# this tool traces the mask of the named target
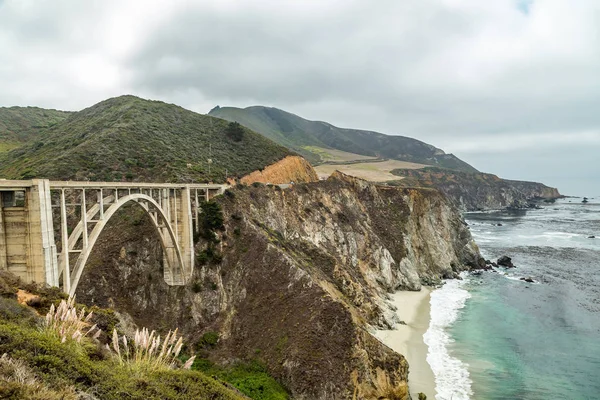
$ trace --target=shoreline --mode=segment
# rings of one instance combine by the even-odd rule
[[[429,327],[430,319],[430,302],[431,288],[423,286],[420,292],[404,291],[395,292],[392,296],[392,304],[397,307],[396,315],[407,325],[398,324],[395,330],[377,330],[375,336],[393,350],[405,356],[409,364],[409,391],[415,400],[419,392],[426,394],[428,399],[435,399],[437,393],[434,374],[427,361],[428,347],[424,342],[423,336]]]

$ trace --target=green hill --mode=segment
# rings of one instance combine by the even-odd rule
[[[41,131],[54,125],[62,121],[69,116],[69,112],[54,110],[50,110],[34,107],[0,107],[0,153],[18,147],[31,140],[35,140]]]
[[[29,179],[33,177],[57,179],[115,181],[129,180],[142,181],[193,182],[223,182],[226,176],[241,176],[277,161],[292,153],[283,147],[250,130],[220,119],[195,113],[175,105],[141,99],[133,96],[122,96],[106,100],[82,111],[70,114],[67,118],[42,130],[35,140],[16,149],[0,155],[0,177],[11,179]]]
[[[387,135],[371,131],[339,128],[325,122],[307,120],[295,115],[276,108],[257,106],[248,107],[243,109],[231,107],[217,107],[209,112],[210,115],[239,123],[262,134],[266,137],[304,156],[312,162],[317,163],[324,161],[316,148],[334,149],[365,156],[379,157],[424,164],[470,172],[478,172],[473,167],[451,154],[446,154],[441,150],[429,144],[408,137]]]

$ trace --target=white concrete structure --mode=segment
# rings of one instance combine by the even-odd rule
[[[208,184],[179,184],[53,181],[45,180],[18,181],[0,180],[0,269],[7,270],[28,281],[62,287],[65,292],[74,294],[88,259],[103,229],[112,216],[123,206],[130,203],[138,205],[148,213],[161,239],[164,257],[164,278],[169,285],[184,285],[191,276],[194,268],[193,227],[199,228],[197,221],[199,203],[225,191],[226,185]]]

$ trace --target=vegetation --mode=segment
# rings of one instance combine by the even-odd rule
[[[55,334],[63,343],[68,340],[73,340],[77,342],[81,342],[82,338],[94,332],[94,338],[98,338],[100,331],[95,324],[90,327],[90,323],[93,313],[85,314],[85,307],[78,312],[75,306],[75,297],[70,297],[66,300],[61,300],[59,306],[55,308],[54,304],[52,304],[49,311],[46,315],[44,322],[44,327],[49,334]]]
[[[200,227],[203,233],[205,238],[209,239],[214,237],[214,232],[223,228],[224,216],[223,218],[222,208],[220,204],[213,200],[206,202],[204,202],[200,205],[201,211],[199,218]]]
[[[71,114],[66,118],[42,130],[25,145],[0,155],[0,178],[29,179],[33,177],[56,179],[115,181],[133,180],[138,181],[186,182],[224,182],[226,173],[230,177],[242,176],[271,164],[292,153],[288,150],[241,126],[231,125],[227,121],[195,113],[177,106],[156,101],[150,101],[131,96],[124,96],[104,101],[80,112]]]
[[[35,140],[40,135],[43,130],[53,126],[67,118],[70,113],[62,111],[41,109],[36,107],[12,107],[8,108],[0,107],[0,153],[7,151],[20,146],[29,141]]]
[[[197,251],[196,260],[200,265],[204,265],[209,262],[220,263],[222,260],[222,254],[217,250],[215,245],[220,242],[215,231],[223,229],[224,225],[223,226],[224,219],[222,209],[220,204],[213,200],[201,204],[201,212],[198,217],[198,222],[200,225],[200,234],[206,241],[206,248],[202,250]]]
[[[238,142],[242,140],[244,135],[244,130],[242,126],[238,123],[236,122],[230,122],[227,126],[227,127],[225,131],[226,135],[236,142]]]
[[[237,122],[302,155],[313,163],[323,162],[322,154],[325,149],[335,149],[364,156],[385,158],[437,166],[464,171],[477,172],[473,167],[451,154],[445,154],[435,147],[415,139],[402,136],[386,135],[376,132],[339,128],[327,123],[318,121],[310,121],[293,114],[278,109],[259,106],[254,106],[243,109],[231,107],[216,107],[210,111],[209,115]]]
[[[46,289],[24,284],[4,271],[0,276],[0,355],[0,398],[7,399],[123,399],[238,399],[242,397],[218,381],[198,371],[163,369],[139,370],[132,374],[128,365],[123,365],[101,346],[97,340],[83,336],[78,340],[62,340],[61,336],[47,329],[40,329],[45,322],[30,306],[19,304],[15,298],[16,289],[26,289],[41,296],[45,293],[53,294]],[[34,304],[41,309],[48,299],[44,298]],[[70,313],[70,319],[82,321],[78,314],[77,319]],[[57,309],[49,308],[56,316]]]
[[[120,364],[128,366],[132,371],[142,371],[146,372],[157,371],[174,368],[177,364],[179,355],[183,345],[183,339],[177,336],[177,329],[174,331],[169,331],[163,340],[154,330],[150,332],[146,327],[142,329],[136,329],[133,340],[128,341],[127,337],[123,334],[120,338],[115,328],[112,338],[112,347],[107,345],[109,349],[113,350]],[[190,369],[190,368],[196,356],[192,356],[183,365],[182,369]]]
[[[209,376],[215,376],[224,381],[229,383],[247,396],[255,400],[285,400],[289,398],[289,395],[285,389],[267,373],[264,367],[257,361],[246,363],[239,362],[231,367],[221,367],[214,364],[206,359],[197,359],[192,366],[193,370],[200,371]]]

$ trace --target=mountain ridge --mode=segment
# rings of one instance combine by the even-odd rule
[[[478,172],[475,168],[451,154],[447,154],[442,150],[434,146],[414,138],[396,135],[388,135],[373,131],[345,128],[341,128],[327,122],[307,120],[297,115],[274,107],[254,106],[243,108],[216,106],[207,114],[239,123],[262,134],[272,140],[304,156],[313,163],[320,163],[321,157],[306,147],[312,146],[340,150],[360,155],[394,159],[460,170],[468,172]]]

